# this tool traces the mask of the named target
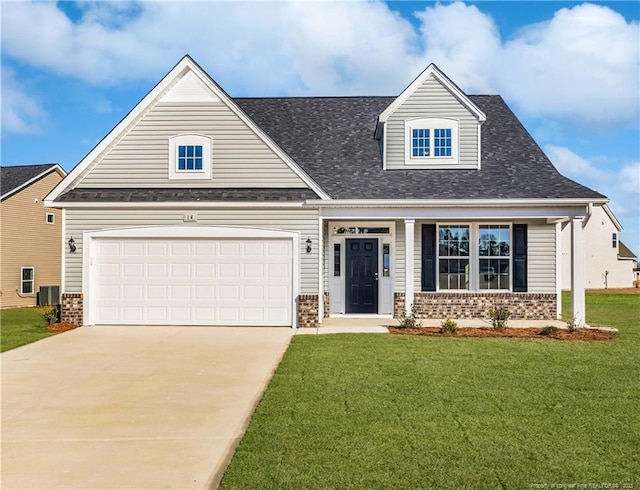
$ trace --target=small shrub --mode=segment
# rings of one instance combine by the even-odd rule
[[[399,327],[404,328],[417,328],[421,327],[421,323],[417,317],[417,310],[414,303],[413,305],[412,303],[410,316],[405,313],[404,309],[399,319]]]
[[[57,313],[57,309],[56,308],[53,308],[46,310],[43,315],[43,317],[48,327],[50,327],[55,323],[56,323],[58,315]]]
[[[579,322],[576,317],[573,317],[573,318],[569,320],[566,322],[567,328],[568,331],[572,333],[576,331],[580,326]]]
[[[441,323],[440,328],[441,333],[446,333],[455,334],[458,332],[458,328],[457,324],[454,320],[448,319],[447,319]]]
[[[489,318],[491,319],[493,328],[496,330],[503,330],[507,325],[507,321],[510,316],[510,312],[506,308],[502,307],[496,308],[491,308],[489,312]]]
[[[550,325],[545,327],[540,331],[539,335],[547,336],[551,336],[555,335],[558,332],[559,328],[554,326]]]

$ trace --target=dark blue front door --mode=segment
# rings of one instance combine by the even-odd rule
[[[346,313],[378,313],[378,239],[346,239]]]

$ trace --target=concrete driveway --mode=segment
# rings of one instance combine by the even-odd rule
[[[1,489],[114,489],[215,488],[252,414],[284,352],[294,331],[286,328],[130,327],[85,327],[49,338],[2,354],[2,446]]]

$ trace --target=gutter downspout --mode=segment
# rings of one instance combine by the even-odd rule
[[[587,205],[587,208],[585,216],[582,222],[582,226],[584,230],[593,213],[593,202],[589,202]]]

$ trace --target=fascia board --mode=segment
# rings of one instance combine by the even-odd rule
[[[603,204],[603,209],[614,225],[619,232],[623,231],[623,229],[622,225],[613,213],[608,204]]]
[[[330,201],[312,200],[305,201],[307,205],[322,207],[371,207],[375,208],[392,207],[473,207],[481,206],[490,207],[527,206],[539,207],[565,205],[582,206],[590,204],[605,204],[609,199],[596,200],[592,199],[569,199],[504,199],[498,200],[494,199],[442,200],[365,200],[335,199]]]
[[[1,196],[0,197],[0,201],[5,199],[19,192],[47,175],[55,170],[64,179],[67,174],[66,173],[59,164],[54,164],[46,170],[15,188]]]
[[[442,72],[439,69],[436,65],[432,63],[420,74],[414,80],[379,116],[379,121],[386,122],[389,116],[396,111],[398,107],[404,103],[418,88],[430,76],[434,76],[438,81],[444,85],[446,89],[470,111],[474,114],[478,121],[482,123],[486,121],[486,115],[480,110],[476,104],[472,102],[466,94]]]

